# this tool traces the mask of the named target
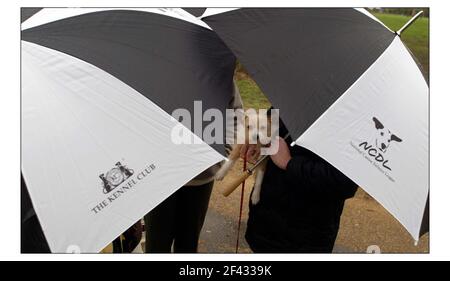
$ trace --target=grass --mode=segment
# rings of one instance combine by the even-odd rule
[[[271,104],[266,97],[261,91],[258,86],[251,78],[247,77],[248,78],[236,79],[237,85],[240,91],[241,96],[244,104],[245,109],[251,108],[258,109],[265,109],[270,108]]]
[[[428,77],[429,69],[429,19],[427,18],[421,17],[407,29],[402,34],[401,39],[408,47],[416,57],[422,66],[425,73],[425,77]],[[270,103],[258,86],[245,72],[239,63],[236,72],[235,79],[240,90],[244,105],[245,108],[253,108],[257,109],[270,107]],[[402,27],[410,18],[402,15],[375,13],[373,14],[392,30],[396,31]]]
[[[429,18],[420,17],[409,27],[401,34],[401,38],[404,43],[408,46],[414,55],[419,61],[422,66],[426,76],[428,76],[429,70]],[[401,15],[389,14],[374,13],[374,15],[393,31],[400,29],[411,17]]]

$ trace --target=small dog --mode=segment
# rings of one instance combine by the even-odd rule
[[[271,126],[270,109],[268,112],[267,125],[260,124],[259,129],[264,130],[267,132],[264,134],[258,134],[258,125],[253,122],[250,122],[250,117],[246,115],[245,118],[245,145],[250,143],[255,144],[258,152],[263,145],[264,144],[270,144],[272,139],[271,132]],[[228,158],[228,161],[224,163],[215,176],[215,180],[222,180],[240,157],[240,153],[242,149],[244,144],[235,144],[232,149]],[[268,158],[267,158],[254,169],[255,176],[255,182],[253,188],[251,199],[252,204],[255,205],[259,202],[260,198],[261,186],[266,168]]]
[[[386,128],[385,127],[376,117],[372,117],[375,124],[375,128],[378,130],[377,135],[375,141],[375,143],[377,147],[381,152],[385,153],[390,145],[391,142],[394,141],[398,142],[402,142],[402,139],[401,139],[397,136],[391,133],[391,131]]]

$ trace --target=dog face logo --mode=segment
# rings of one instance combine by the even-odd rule
[[[103,188],[103,193],[106,194],[110,192],[122,183],[132,175],[133,175],[134,171],[121,164],[121,162],[117,162],[114,168],[113,168],[106,173],[106,175],[103,173],[99,175],[100,179],[102,180]]]
[[[375,124],[375,128],[377,129],[377,135],[375,141],[376,146],[381,152],[385,153],[392,142],[402,142],[402,139],[401,139],[384,126],[376,117],[373,117],[372,121],[373,120]]]

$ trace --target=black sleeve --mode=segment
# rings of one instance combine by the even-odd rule
[[[309,188],[311,192],[318,192],[330,195],[338,196],[345,199],[353,196],[357,189],[357,185],[351,180],[330,164],[324,160],[317,156],[312,158],[310,155],[296,155],[291,158],[287,165],[286,171],[292,182],[296,183],[297,182],[302,184],[295,185],[295,188]]]

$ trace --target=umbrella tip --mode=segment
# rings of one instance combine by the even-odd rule
[[[423,9],[416,14],[404,25],[398,30],[395,33],[396,35],[401,36],[402,31],[403,32],[410,26],[423,14]]]

